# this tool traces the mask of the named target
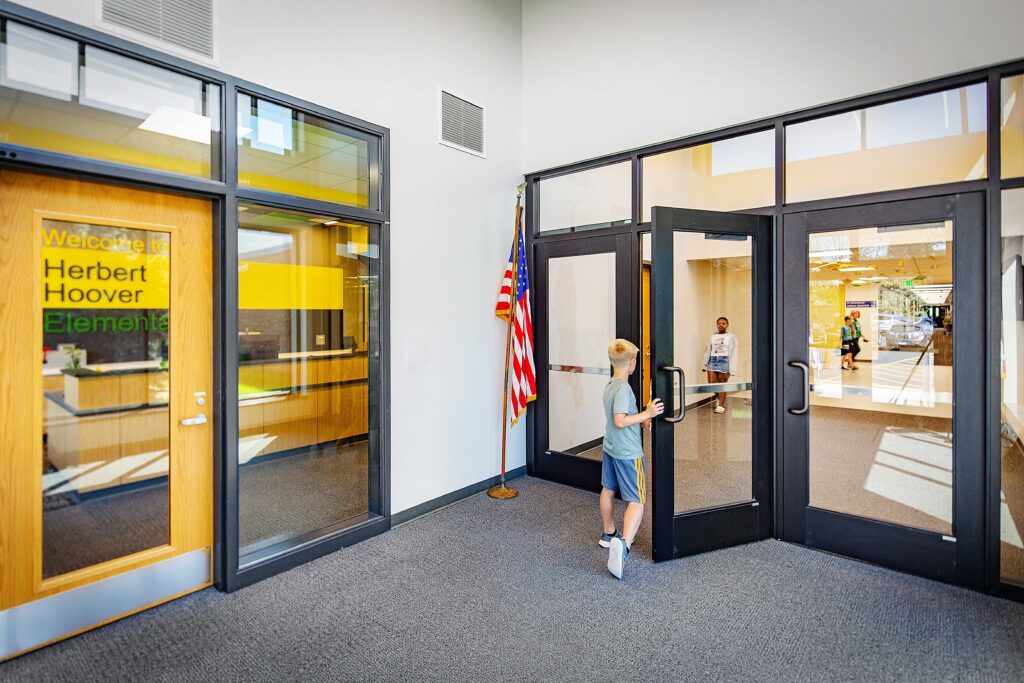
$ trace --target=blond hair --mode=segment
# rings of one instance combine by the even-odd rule
[[[618,371],[624,370],[628,367],[629,361],[637,356],[639,349],[634,344],[627,340],[623,339],[614,339],[608,347],[608,353],[609,359],[613,367]]]

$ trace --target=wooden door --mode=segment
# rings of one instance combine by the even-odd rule
[[[212,207],[209,201],[105,184],[0,170],[0,595],[0,613],[15,623],[13,631],[0,638],[0,660],[211,584],[212,539]],[[60,617],[43,619],[33,610],[56,606]],[[193,578],[186,580],[179,560],[186,556]],[[66,604],[50,599],[65,594]],[[104,580],[123,576],[121,584]]]

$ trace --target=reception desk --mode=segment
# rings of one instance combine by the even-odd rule
[[[243,462],[259,457],[323,443],[363,437],[368,433],[368,369],[366,353],[348,354],[314,352],[286,359],[244,362],[239,365],[239,408],[240,458]]]
[[[50,468],[44,476],[44,489],[53,492],[87,492],[137,483],[166,475],[169,438],[168,370],[155,361],[87,367],[44,376],[46,455]],[[307,354],[289,354],[287,358],[245,361],[239,364],[239,460],[243,464],[265,456],[338,441],[364,438],[368,430],[368,370],[366,353],[315,352]]]
[[[81,493],[137,482],[166,475],[169,438],[168,371],[155,362],[115,364],[62,371],[60,388],[51,380],[48,387],[44,378],[46,457],[54,471],[44,475],[44,488],[59,493],[74,491]]]

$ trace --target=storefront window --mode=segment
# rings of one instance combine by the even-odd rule
[[[627,222],[631,219],[631,162],[627,161],[543,180],[540,184],[540,232],[544,233],[577,229],[594,229]]]
[[[371,490],[369,442],[369,355],[377,343],[377,227],[366,224],[243,203],[239,215],[238,256],[239,315],[238,319],[240,546],[243,559],[278,544],[324,528],[355,523],[380,512]]]
[[[313,115],[245,94],[238,94],[238,122],[239,182],[240,186],[332,202],[360,208],[377,209],[378,201],[370,179],[371,168],[376,167],[376,139]]]
[[[219,178],[220,90],[218,86],[88,45],[8,21],[0,54],[0,141],[44,150],[202,178]]]
[[[1000,375],[1001,381],[1001,430],[1000,553],[1000,574],[1003,579],[1024,585],[1024,460],[1024,347],[1024,188],[1003,191],[1001,228],[1002,240],[1001,273],[1002,294]]]
[[[786,203],[986,178],[986,85],[977,84],[786,126]]]
[[[1024,74],[1002,79],[1000,119],[1001,127],[1001,176],[1007,178],[1024,176]]]
[[[643,222],[650,221],[652,206],[659,206],[724,211],[733,211],[774,205],[775,187],[774,174],[775,136],[774,129],[651,156],[643,158]]]

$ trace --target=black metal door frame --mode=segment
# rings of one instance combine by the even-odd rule
[[[753,236],[752,311],[755,339],[752,344],[753,395],[752,474],[751,500],[679,514],[675,513],[674,424],[668,421],[669,413],[654,421],[652,440],[653,492],[653,555],[656,562],[767,538],[772,534],[773,436],[772,384],[773,352],[773,217],[764,215],[656,207],[652,210],[651,283],[651,368],[653,395],[662,399],[668,408],[672,405],[673,373],[664,369],[674,365],[674,233],[680,232],[735,234]]]
[[[781,353],[777,354],[775,370],[781,386],[779,453],[782,464],[780,538],[939,580],[983,588],[985,583],[985,496],[986,382],[976,357],[983,352],[983,344],[965,344],[963,333],[953,348],[953,378],[954,394],[953,533],[945,535],[809,506],[808,417],[788,412],[803,405],[805,388],[804,373],[789,362],[808,363],[808,234],[880,225],[898,225],[952,219],[954,223],[954,278],[957,328],[982,334],[986,329],[986,230],[984,193],[975,192],[786,214],[782,231],[781,317]]]
[[[549,344],[549,317],[548,313],[549,293],[548,267],[550,259],[608,253],[615,254],[615,333],[617,337],[633,339],[638,328],[638,312],[633,302],[638,301],[639,261],[635,236],[629,226],[624,230],[591,236],[586,239],[563,240],[536,244],[534,272],[535,304],[535,360],[537,368],[537,397],[535,405],[530,412],[534,416],[533,429],[534,448],[533,455],[527,459],[528,473],[534,476],[596,492],[600,490],[601,462],[549,449]],[[630,379],[635,392],[639,390],[639,372]]]

